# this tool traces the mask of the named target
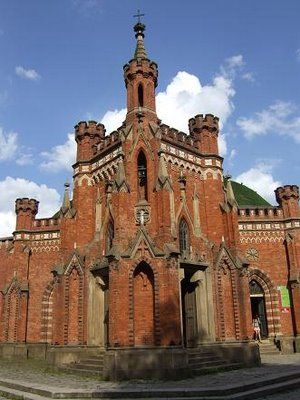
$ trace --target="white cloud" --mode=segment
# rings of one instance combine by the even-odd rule
[[[67,140],[64,144],[55,146],[49,151],[42,152],[40,155],[46,159],[40,165],[42,169],[52,172],[57,172],[63,170],[70,170],[75,162],[76,158],[76,143],[74,138],[74,134],[68,134]]]
[[[277,187],[282,186],[282,182],[275,180],[272,174],[274,167],[274,163],[266,163],[260,162],[253,167],[237,176],[234,180],[238,182],[242,183],[247,186],[254,190],[273,205],[275,202],[275,198],[274,191]]]
[[[225,62],[225,69],[229,69],[229,70],[234,72],[235,69],[243,67],[245,64],[243,57],[241,54],[239,54],[226,59]]]
[[[29,153],[25,153],[23,154],[19,154],[21,155],[17,158],[16,159],[16,163],[21,166],[29,165],[33,164],[33,155]]]
[[[232,161],[234,157],[235,157],[237,153],[236,149],[232,149],[229,156],[229,161]]]
[[[244,73],[241,77],[241,78],[250,82],[255,82],[255,80],[254,76],[252,72],[248,72]]]
[[[232,83],[232,80],[227,77],[220,75],[214,78],[212,84],[202,86],[199,78],[184,71],[180,71],[173,79],[164,92],[158,93],[156,99],[158,116],[163,122],[183,131],[187,131],[189,117],[190,118],[199,113],[211,113],[217,115],[220,119],[221,126],[225,123],[232,112],[234,107],[231,99],[235,93]]]
[[[115,130],[122,125],[122,124],[125,119],[127,111],[125,107],[124,109],[111,111],[107,111],[102,118],[101,121],[105,126],[107,132],[109,133]]]
[[[18,148],[18,134],[14,132],[11,132],[5,133],[2,127],[0,127],[0,162],[3,161],[7,161],[13,159],[16,155]]]
[[[15,230],[15,216],[14,207],[16,198],[25,197],[34,198],[40,202],[38,217],[50,217],[60,208],[60,195],[54,188],[48,188],[45,184],[39,185],[37,183],[20,178],[13,178],[8,176],[4,180],[0,181],[0,236],[9,236]]]
[[[201,113],[205,114],[210,113],[217,115],[220,119],[220,127],[224,125],[234,109],[232,99],[235,94],[233,83],[236,72],[245,65],[242,55],[237,55],[230,58],[226,59],[224,65],[220,67],[220,72],[216,75],[210,84],[202,85],[200,79],[196,76],[185,71],[179,71],[169,84],[165,91],[159,92],[156,97],[157,112],[158,116],[164,123],[182,131],[188,132],[188,120],[197,114]],[[106,127],[108,133],[116,129],[121,125],[125,118],[126,114],[126,109],[107,111],[101,121]],[[219,140],[220,154],[225,155],[227,150],[226,141],[226,135],[221,134]]]
[[[15,72],[19,77],[30,80],[34,81],[38,81],[41,78],[37,71],[33,69],[25,69],[25,68],[21,66],[17,66],[16,68],[15,66]]]
[[[243,132],[246,138],[250,139],[256,136],[265,135],[273,133],[292,137],[297,143],[300,143],[300,116],[297,115],[297,109],[294,104],[289,102],[277,101],[265,109],[257,113],[251,118],[242,117],[237,120],[237,124]]]
[[[300,63],[300,48],[296,50],[296,55],[297,61],[299,61]]]

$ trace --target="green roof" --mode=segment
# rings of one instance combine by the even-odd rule
[[[268,207],[272,205],[269,203],[256,192],[245,185],[234,181],[231,181],[231,185],[234,193],[234,195],[239,207]]]

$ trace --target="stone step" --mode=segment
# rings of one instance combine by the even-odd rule
[[[277,348],[275,344],[269,343],[259,343],[259,348],[261,356],[262,355],[279,355],[281,354],[279,349]]]
[[[206,350],[204,349],[196,348],[198,349],[187,349],[187,353],[190,355],[196,354],[207,355],[211,355],[215,354],[215,352]]]
[[[93,364],[79,363],[73,363],[75,364],[70,364],[69,367],[70,368],[90,370],[93,371],[93,370],[98,371],[103,370],[103,364],[102,366],[98,366]]]
[[[194,364],[190,364],[189,362],[189,366],[193,369],[196,369],[210,367],[222,367],[228,365],[222,360],[217,360],[215,361],[207,361],[199,362]]]
[[[192,361],[196,361],[194,362],[201,361],[208,361],[212,360],[213,361],[217,360],[221,360],[223,359],[219,357],[214,355],[210,355],[212,356],[204,356],[206,357],[201,356],[189,357],[189,362]]]
[[[205,358],[199,357],[191,359],[188,360],[188,365],[194,365],[199,363],[208,362],[224,362],[224,360],[216,356],[217,357],[207,357]]]
[[[235,369],[238,369],[243,367],[243,364],[239,363],[227,363],[229,364],[224,363],[220,363],[216,365],[206,366],[199,366],[192,368],[192,371],[194,375],[208,374],[208,373],[219,372],[227,371]]]
[[[90,355],[84,358],[91,359],[100,360],[104,358],[104,354],[99,354],[101,355],[96,355],[94,356]]]
[[[104,362],[104,360],[98,359],[100,360],[93,359],[87,358],[89,359],[83,359],[77,362],[79,364],[88,364],[98,366],[103,366]]]
[[[73,364],[72,367],[62,367],[60,368],[61,370],[62,371],[75,374],[87,375],[91,376],[90,375],[101,377],[103,374],[102,368],[101,370],[95,369],[87,369],[86,366],[80,366],[78,365],[75,369]]]

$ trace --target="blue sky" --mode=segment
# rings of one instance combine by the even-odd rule
[[[110,131],[123,119],[126,95],[121,67],[132,57],[135,43],[132,28],[134,21],[132,16],[139,7],[146,15],[146,45],[149,57],[159,64],[159,80],[157,103],[159,116],[170,125],[186,131],[188,118],[198,113],[209,112],[220,115],[222,124],[221,149],[225,159],[224,170],[240,181],[254,188],[274,203],[273,189],[280,184],[299,184],[300,114],[300,33],[299,29],[300,1],[266,0],[262,1],[218,0],[159,1],[127,0],[0,0],[0,210],[0,235],[7,235],[13,228],[14,197],[36,196],[41,202],[40,216],[50,215],[59,205],[65,179],[71,180],[72,171],[68,167],[74,157],[73,128],[78,121],[89,119],[104,120]]]

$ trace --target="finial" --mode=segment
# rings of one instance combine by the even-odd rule
[[[132,17],[137,18],[138,18],[138,23],[141,23],[141,17],[145,16],[145,15],[143,12],[141,15],[139,8],[137,11],[137,14]]]

